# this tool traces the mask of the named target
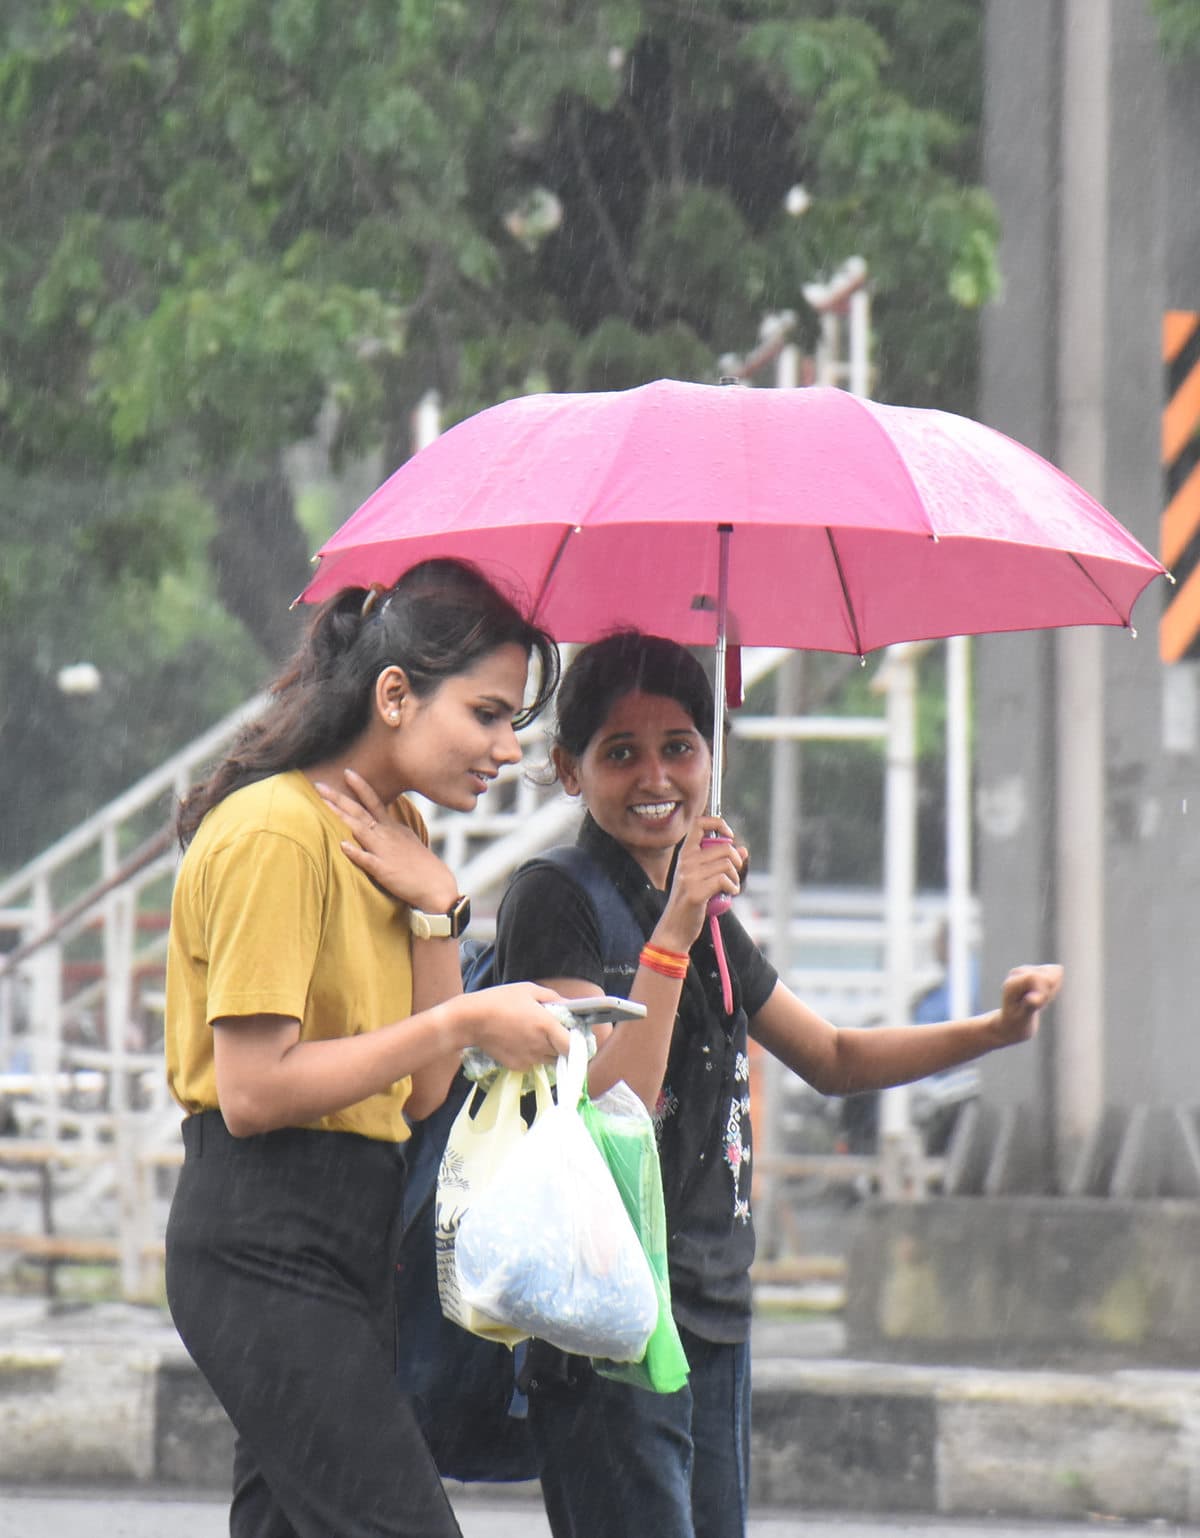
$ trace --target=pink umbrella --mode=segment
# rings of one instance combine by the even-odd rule
[[[717,647],[717,679],[724,678],[726,643],[864,653],[900,640],[1086,624],[1129,625],[1134,601],[1163,566],[1087,493],[1034,451],[972,420],[940,411],[883,405],[832,388],[750,389],[661,380],[627,391],[525,396],[504,402],[457,424],[398,469],[319,550],[319,570],[299,599],[317,602],[346,585],[392,584],[406,568],[432,556],[466,557],[525,592],[530,615],[563,641],[589,641],[622,625]],[[719,739],[714,767],[713,810],[720,808]]]
[[[1033,451],[970,419],[938,411],[881,405],[832,388],[746,389],[662,380],[627,391],[527,396],[503,402],[456,425],[397,470],[320,549],[318,572],[300,598],[316,602],[345,585],[391,584],[406,568],[430,556],[463,556],[525,589],[533,617],[564,641],[587,641],[623,624],[655,629],[687,644],[714,644],[723,529],[728,530],[728,638],[732,643],[865,653],[895,641],[1080,624],[1129,625],[1134,601],[1163,566],[1087,493]]]
[[[300,599],[318,601],[345,586],[391,585],[408,567],[435,555],[468,558],[527,594],[529,614],[562,641],[591,641],[619,626],[636,626],[690,644],[716,645],[717,712],[711,808],[719,812],[727,643],[863,653],[895,642],[965,634],[1090,624],[1129,626],[1136,597],[1164,567],[1088,494],[1034,451],[972,420],[938,411],[883,405],[832,388],[750,389],[661,380],[628,391],[534,395],[505,401],[456,425],[398,469],[319,550],[320,568]]]

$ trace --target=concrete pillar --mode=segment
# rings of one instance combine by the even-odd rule
[[[979,413],[982,420],[1047,455],[1052,454],[1057,431],[1054,355],[1059,37],[1057,7],[1042,0],[990,0],[986,7],[983,176],[1001,217],[1002,294],[983,314]],[[978,875],[983,921],[980,985],[983,1002],[993,998],[1008,967],[1020,961],[1056,956],[1058,944],[1054,906],[1053,693],[1055,658],[1053,637],[1046,632],[981,637],[975,647]],[[1037,1133],[1045,1143],[1053,1127],[1051,1033],[1047,1032],[1027,1051],[1006,1053],[984,1063],[985,1093],[1000,1105],[1032,1105]]]
[[[995,1102],[1031,1105],[1040,1128],[1050,1189],[1102,1107],[1200,1102],[1200,1038],[1182,1001],[1200,997],[1200,949],[1193,940],[1200,900],[1200,764],[1196,742],[1199,717],[1195,672],[1164,677],[1155,634],[1164,593],[1151,588],[1134,614],[1140,638],[1109,630],[981,639],[977,648],[977,798],[985,998],[1010,962],[1054,956],[1069,966],[1064,995],[1037,1050],[987,1060],[984,1093]],[[1092,491],[1150,548],[1157,548],[1163,491],[1158,449],[1162,388],[1160,325],[1165,307],[1200,308],[1200,95],[1194,69],[1176,78],[1164,65],[1150,8],[1138,0],[990,0],[987,6],[984,177],[1002,216],[1003,297],[984,315],[980,417],[1054,459]]]

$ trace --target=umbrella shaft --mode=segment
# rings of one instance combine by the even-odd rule
[[[717,632],[714,653],[714,721],[709,811],[712,816],[720,816],[724,755],[726,698],[729,544],[732,531],[732,525],[721,525],[718,530],[719,538],[719,561],[717,607]]]

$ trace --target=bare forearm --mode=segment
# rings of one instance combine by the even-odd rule
[[[598,1049],[588,1069],[589,1094],[596,1097],[622,1079],[652,1113],[656,1107],[664,1079],[681,989],[681,982],[640,967],[629,993],[630,1000],[647,1005],[647,1014],[644,1020],[630,1020],[617,1027]]]
[[[1004,1044],[997,1033],[999,1010],[972,1019],[937,1025],[881,1027],[839,1030],[836,1076],[847,1088],[834,1092],[845,1093],[865,1089],[879,1089],[910,1082],[974,1059]]]
[[[842,1095],[907,1083],[976,1058],[1003,1044],[997,1033],[999,1010],[972,1019],[939,1025],[832,1029],[828,1050],[820,1053],[788,1051],[789,1043],[782,1042],[777,1045],[759,1035],[765,1045],[822,1093]]]
[[[413,1013],[433,1008],[439,1004],[462,995],[462,978],[458,941],[452,938],[413,940]],[[420,1120],[431,1114],[442,1104],[461,1062],[461,1050],[455,1049],[439,1056],[412,1073],[412,1089],[404,1110],[411,1120]]]
[[[413,1013],[417,1014],[463,993],[458,941],[452,938],[422,939],[412,941]]]
[[[459,1054],[470,1039],[472,1014],[467,999],[446,1002],[370,1033],[322,1040],[294,1040],[281,1051],[268,1040],[259,1045],[237,1031],[223,1042],[224,1028],[218,1026],[217,1049],[218,1096],[225,1119],[236,1136],[308,1124],[389,1089],[397,1081]],[[223,1049],[234,1045],[239,1033],[235,1054]]]

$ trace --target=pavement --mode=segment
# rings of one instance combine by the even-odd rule
[[[1200,1372],[1159,1369],[1042,1370],[922,1365],[850,1359],[839,1319],[821,1295],[760,1290],[754,1331],[753,1500],[756,1509],[1044,1520],[1200,1522]],[[112,1303],[56,1308],[36,1298],[0,1298],[0,1488],[102,1484],[110,1488],[221,1492],[229,1488],[230,1426],[160,1310]]]

